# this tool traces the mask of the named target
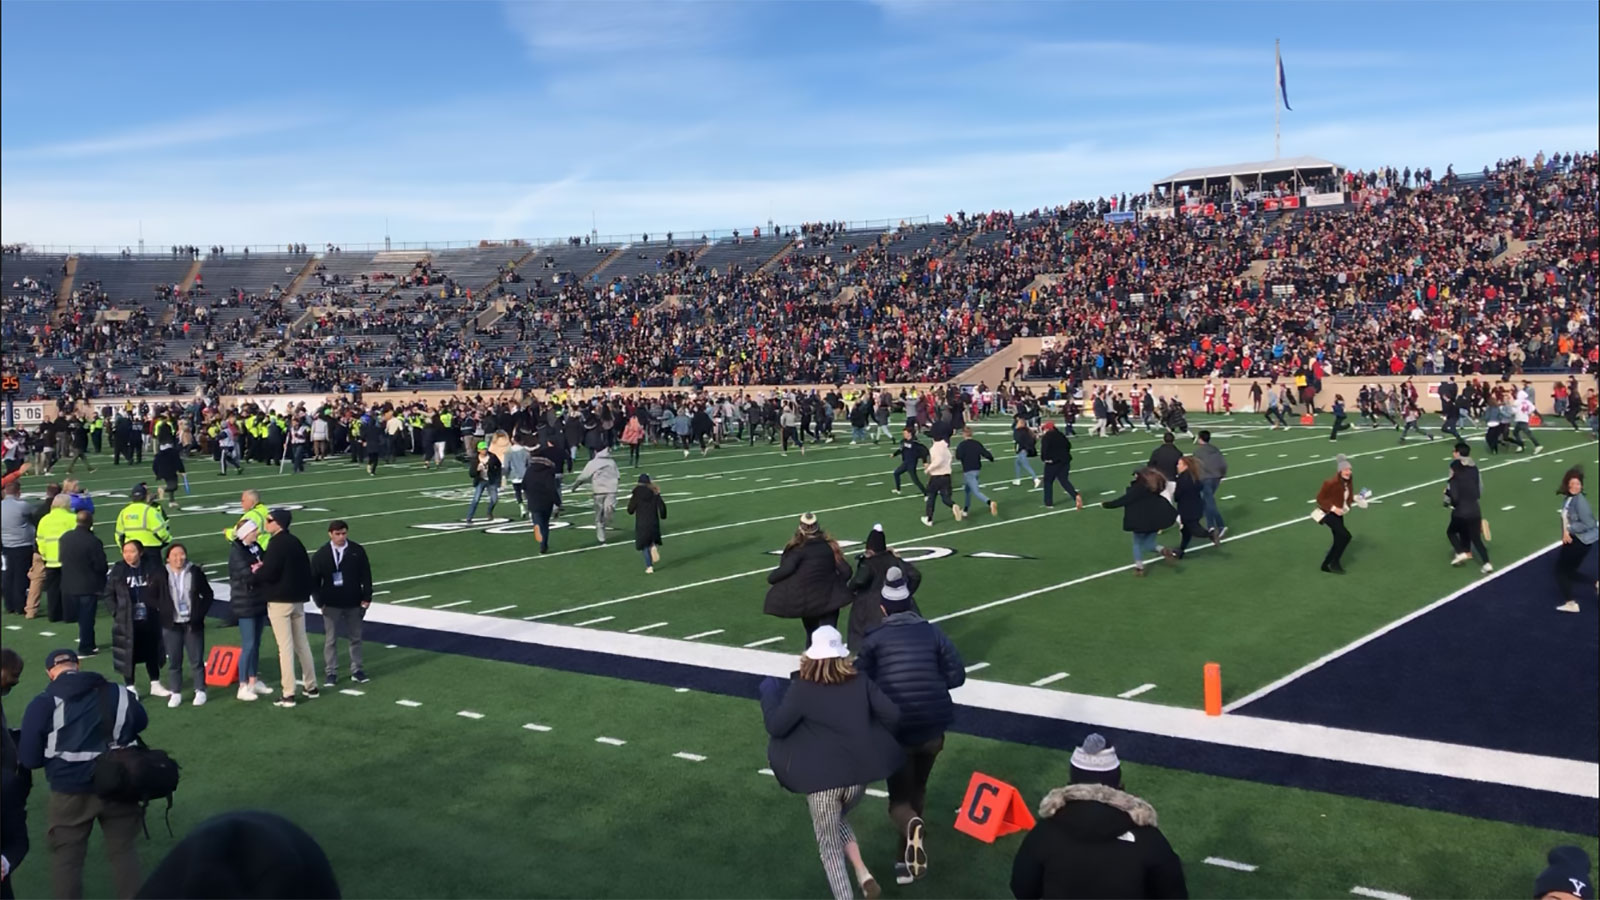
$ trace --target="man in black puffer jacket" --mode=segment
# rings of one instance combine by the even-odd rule
[[[906,755],[903,767],[888,779],[889,813],[900,832],[901,859],[895,863],[897,884],[907,884],[924,875],[927,867],[923,815],[927,784],[935,761],[944,744],[944,732],[954,720],[954,708],[949,691],[965,683],[965,669],[960,654],[945,634],[912,609],[911,592],[899,567],[887,571],[880,601],[885,620],[868,634],[858,652],[855,667],[873,680],[901,711],[895,734]]]
[[[1114,748],[1100,734],[1090,734],[1071,757],[1071,785],[1053,790],[1041,801],[1037,824],[1024,839],[1013,862],[1011,893],[1020,900],[1077,897],[1116,898],[1188,898],[1182,862],[1158,827],[1157,813],[1148,802],[1122,790],[1120,763]]]

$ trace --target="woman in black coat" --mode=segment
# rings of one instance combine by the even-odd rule
[[[169,590],[164,568],[158,560],[144,558],[142,545],[135,539],[123,544],[121,558],[108,572],[104,598],[113,615],[112,644],[113,668],[132,689],[138,664],[143,662],[150,680],[150,694],[165,698],[171,692],[161,684],[162,642],[157,611],[163,606],[162,597]]]
[[[659,547],[663,542],[660,522],[667,517],[667,511],[658,486],[653,484],[648,474],[641,474],[627,504],[626,511],[635,517],[635,546],[642,554],[647,575],[653,573],[653,567],[660,559]]]
[[[868,633],[882,621],[883,615],[880,601],[887,572],[896,567],[901,569],[908,590],[914,595],[922,578],[920,571],[888,549],[881,524],[875,524],[866,542],[864,554],[859,558],[855,572],[848,585],[859,602],[852,602],[849,624],[849,645],[858,647]],[[921,614],[913,598],[910,603],[912,611]]]
[[[836,542],[818,526],[815,514],[807,513],[801,517],[799,528],[783,550],[779,566],[768,575],[769,588],[764,603],[764,613],[780,618],[801,619],[808,637],[822,624],[837,627],[838,611],[851,604],[853,596],[848,585],[851,570]]]
[[[202,569],[188,560],[186,548],[182,543],[174,542],[165,548],[165,564],[162,573],[168,584],[168,590],[155,594],[155,610],[161,628],[165,655],[168,661],[167,686],[173,693],[168,706],[175,707],[181,704],[182,664],[186,655],[191,667],[195,706],[206,703],[205,660],[205,618],[214,600],[213,591]]]
[[[534,535],[542,553],[548,552],[550,533],[550,523],[555,513],[562,506],[559,468],[548,457],[540,454],[530,454],[527,468],[522,481],[522,490],[535,531]]]
[[[1143,560],[1146,555],[1154,555],[1157,551],[1156,537],[1160,531],[1172,525],[1177,520],[1177,510],[1162,495],[1166,480],[1159,471],[1153,468],[1146,467],[1135,471],[1131,483],[1122,496],[1101,504],[1106,509],[1119,508],[1123,509],[1123,529],[1132,533],[1134,571],[1137,576],[1145,575]]]
[[[237,695],[239,700],[254,700],[257,696],[271,693],[271,688],[259,679],[259,664],[260,644],[267,617],[267,598],[264,590],[258,586],[252,576],[255,569],[261,565],[263,552],[257,541],[259,533],[253,520],[245,520],[236,527],[228,562],[231,616],[236,619],[240,629],[241,652],[238,667],[239,688]]]
[[[837,630],[829,625],[817,628],[797,670],[786,683],[770,676],[761,682],[760,693],[765,725],[770,737],[767,759],[778,782],[792,792],[806,794],[821,856],[834,898],[853,898],[846,862],[851,866],[867,897],[878,896],[878,887],[861,858],[859,847],[846,817],[864,795],[866,785],[895,773],[903,761],[903,752],[893,733],[900,715],[896,705],[867,677],[856,672],[848,660],[848,652]]]
[[[1207,530],[1202,523],[1204,510],[1203,487],[1204,474],[1200,462],[1193,455],[1180,458],[1177,465],[1178,473],[1175,486],[1174,501],[1181,526],[1181,543],[1176,551],[1165,547],[1161,548],[1162,555],[1169,560],[1182,560],[1193,537],[1210,536],[1214,546],[1218,541],[1214,533]]]

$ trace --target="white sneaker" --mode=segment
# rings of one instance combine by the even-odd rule
[[[933,527],[933,521],[928,517],[925,516],[920,519],[921,523],[928,527]]]
[[[653,574],[654,570],[653,566],[647,566],[645,570],[645,574]]]
[[[1017,478],[1012,481],[1012,486],[1020,486],[1021,482],[1021,478]]]
[[[1451,560],[1451,566],[1459,566],[1471,558],[1471,555],[1467,553],[1456,553]]]
[[[254,693],[258,695],[269,695],[275,693],[270,685],[263,681],[258,679],[253,688]]]
[[[181,692],[169,692],[170,695],[167,704],[168,708],[179,708],[182,704]]]
[[[241,685],[236,694],[237,699],[241,701],[253,702],[257,700],[259,695],[247,685]]]
[[[197,707],[205,705],[207,701],[207,692],[202,690],[196,690],[193,697],[192,704]]]
[[[1580,607],[1576,601],[1569,601],[1555,608],[1558,611],[1572,613],[1576,613],[1580,612]]]
[[[966,516],[965,511],[960,507],[952,507],[952,512],[954,519],[958,522],[962,521]]]
[[[126,688],[135,700],[139,698],[139,694],[135,685],[127,685]]]
[[[166,697],[170,696],[174,693],[166,688],[158,681],[153,681],[150,688],[150,695],[157,697]]]
[[[1483,564],[1480,570],[1482,573],[1487,574],[1493,572],[1494,570],[1492,563],[1487,562]]]
[[[1034,489],[1038,489],[1042,487],[1042,477],[1035,477],[1033,481]]]

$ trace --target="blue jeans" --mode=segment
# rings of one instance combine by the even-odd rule
[[[1208,529],[1219,530],[1226,526],[1216,502],[1217,493],[1220,487],[1221,478],[1207,478],[1202,481],[1203,519]]]
[[[481,499],[487,493],[489,500],[489,514],[492,519],[493,508],[498,501],[499,486],[481,480],[475,484],[467,518],[470,520],[474,518]]]
[[[79,633],[78,652],[84,654],[94,652],[97,648],[97,643],[95,635],[95,622],[99,596],[94,594],[76,596]]]
[[[541,552],[548,550],[550,533],[550,520],[552,516],[552,509],[548,507],[542,508],[535,507],[530,509],[530,516],[533,523],[539,530],[539,545]]]
[[[646,568],[653,568],[653,561],[651,555],[650,549],[648,547],[640,551]]]
[[[1021,472],[1026,471],[1029,477],[1035,478],[1039,477],[1031,464],[1029,455],[1023,451],[1019,451],[1014,458],[1014,478],[1020,479],[1022,477]]]
[[[238,671],[239,682],[243,684],[252,678],[258,677],[260,643],[267,616],[263,613],[257,615],[238,618],[242,645]]]
[[[867,430],[863,427],[853,427],[851,428],[852,442],[865,442],[867,439]]]
[[[291,444],[291,449],[292,471],[297,473],[305,471],[305,459],[307,446],[304,442]]]
[[[1142,567],[1145,556],[1158,556],[1157,543],[1158,532],[1140,533],[1132,533],[1132,545],[1133,559],[1136,566]]]
[[[963,471],[964,498],[963,511],[970,510],[971,502],[975,498],[982,504],[990,503],[990,498],[982,493],[979,483],[980,470]]]

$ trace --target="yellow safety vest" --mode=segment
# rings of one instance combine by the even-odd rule
[[[231,542],[234,538],[235,529],[246,520],[254,522],[258,531],[258,544],[264,550],[267,546],[270,539],[270,535],[265,528],[269,515],[269,511],[265,504],[258,504],[245,512],[234,525],[224,530],[224,537]]]
[[[51,509],[41,520],[36,529],[36,541],[39,552],[45,563],[46,567],[59,569],[61,565],[59,542],[61,537],[76,526],[76,515],[68,509]]]
[[[136,540],[145,548],[160,547],[170,539],[167,525],[160,511],[147,503],[136,501],[128,505],[119,513],[115,530],[115,537],[119,546],[130,540]]]

